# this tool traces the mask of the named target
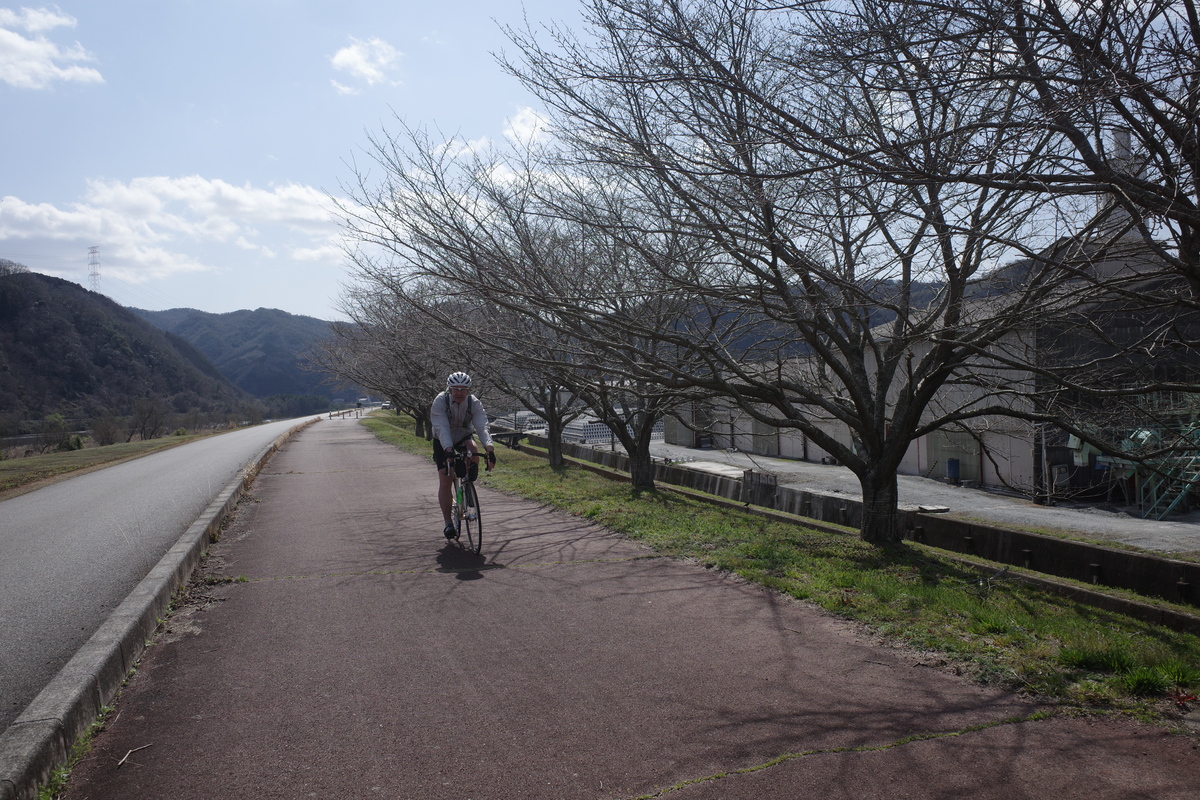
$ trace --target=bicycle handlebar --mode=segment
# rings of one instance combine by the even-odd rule
[[[489,466],[494,467],[497,462],[496,456],[494,452],[474,452],[465,447],[459,446],[455,446],[453,449],[453,454],[452,458],[454,462],[465,462],[468,457],[484,456]],[[448,455],[446,461],[446,467],[447,473],[450,469],[451,457]]]

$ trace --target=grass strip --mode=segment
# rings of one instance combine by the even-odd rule
[[[988,580],[990,575],[912,542],[877,548],[854,535],[806,527],[706,503],[675,492],[640,491],[577,467],[552,468],[544,458],[501,449],[499,469],[480,478],[486,485],[583,518],[653,547],[659,554],[695,561],[817,605],[831,613],[869,625],[883,637],[934,655],[945,667],[973,678],[1082,709],[1122,711],[1146,719],[1177,721],[1196,704],[1195,696],[1200,690],[1200,638],[1085,605],[1012,580]],[[380,439],[419,455],[429,454],[429,442],[413,435],[411,419],[376,415],[362,420]]]
[[[103,731],[109,714],[113,710],[111,706],[105,706],[100,709],[99,714],[86,731],[80,734],[73,743],[66,763],[55,768],[46,783],[38,787],[37,800],[55,800],[66,790],[71,772],[77,764],[90,753],[95,738]]]

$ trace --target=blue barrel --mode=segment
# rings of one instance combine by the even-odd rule
[[[947,480],[955,483],[959,482],[961,474],[960,469],[960,460],[955,458],[947,459],[946,468],[946,474]]]

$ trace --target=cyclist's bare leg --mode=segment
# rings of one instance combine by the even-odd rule
[[[444,520],[447,524],[451,522],[452,496],[453,476],[446,471],[439,471],[439,477],[438,500],[443,514]]]

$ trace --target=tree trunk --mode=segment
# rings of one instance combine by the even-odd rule
[[[902,537],[898,507],[898,488],[895,470],[886,471],[880,470],[860,477],[862,492],[862,517],[860,535],[863,540],[876,545],[885,545],[901,541]]]
[[[562,449],[562,431],[564,426],[560,415],[556,413],[548,413],[546,418],[547,426],[547,448],[550,467],[561,467],[565,464]]]
[[[637,436],[632,442],[633,448],[626,447],[630,460],[630,473],[632,486],[637,489],[655,489],[654,466],[650,453],[650,437],[648,432]]]
[[[655,488],[653,464],[647,451],[644,457],[635,457],[631,454],[630,473],[632,486],[637,489],[643,489],[650,490]]]
[[[428,440],[432,440],[432,426],[426,414],[421,412],[414,412],[413,415],[415,422],[415,435]]]

